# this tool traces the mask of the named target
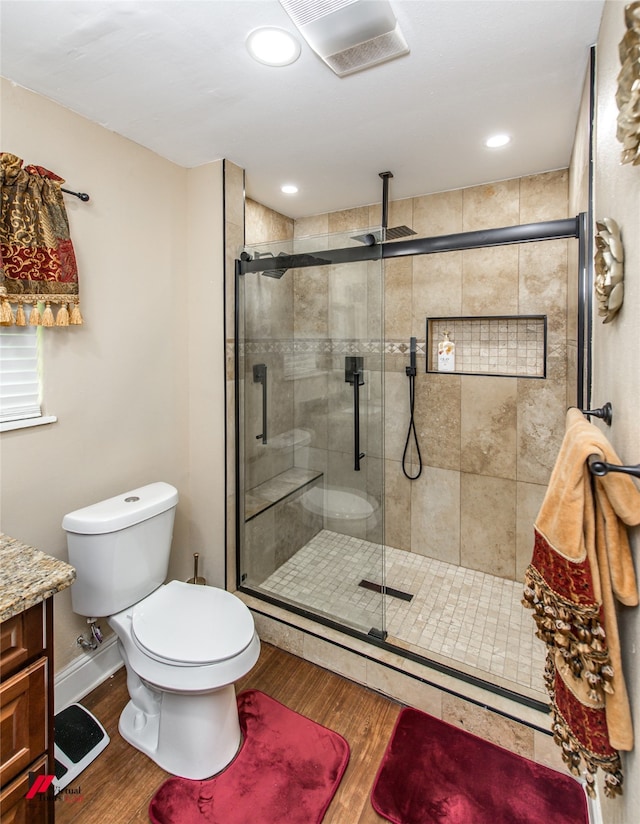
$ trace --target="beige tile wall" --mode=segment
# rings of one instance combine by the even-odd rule
[[[372,492],[384,460],[386,526],[384,540],[389,545],[518,580],[530,560],[532,528],[562,436],[567,402],[567,355],[575,325],[567,321],[567,305],[576,305],[577,273],[568,274],[569,245],[578,241],[545,242],[389,260],[384,267],[384,456],[375,448],[367,460]],[[425,317],[494,315],[541,314],[548,318],[547,379],[425,374]],[[568,210],[568,172],[564,170],[390,203],[389,225],[411,225],[421,237],[565,218]],[[370,310],[361,317],[351,336],[375,338],[376,297],[371,274],[359,270],[355,281],[327,268],[296,270],[281,307],[265,293],[259,314],[274,314],[266,323],[273,331],[287,329],[292,317],[296,339],[316,340],[330,337],[339,326],[332,318],[365,294]],[[331,472],[338,485],[349,486],[353,473],[337,426],[319,424],[326,408],[336,422],[340,411],[331,404],[337,393],[318,376],[296,389],[308,415],[314,409],[316,438],[310,450],[295,456],[306,465]],[[248,237],[255,241],[295,236],[295,243],[322,232],[354,232],[379,224],[379,205],[301,219],[294,223],[248,201],[247,212]],[[408,382],[405,373],[409,337],[416,336],[419,347],[415,418],[425,470],[413,483],[402,475],[401,461],[409,418]],[[294,413],[295,426],[301,425],[299,413]]]

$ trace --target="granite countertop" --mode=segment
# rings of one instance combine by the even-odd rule
[[[75,579],[76,575],[75,569],[67,563],[48,555],[33,547],[25,544],[0,532],[0,621],[4,621],[28,609],[56,593],[69,587]]]

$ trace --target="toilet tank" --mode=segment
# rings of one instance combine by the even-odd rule
[[[76,580],[71,588],[72,608],[78,614],[91,617],[110,616],[138,602],[160,586],[166,580],[178,492],[173,486],[163,482],[156,482],[77,510],[64,516],[62,526],[67,533],[69,561],[76,569]]]

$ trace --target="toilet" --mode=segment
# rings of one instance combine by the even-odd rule
[[[205,779],[223,770],[237,754],[241,739],[234,683],[250,671],[259,657],[260,644],[249,609],[234,595],[217,587],[193,585],[176,580],[164,583],[167,573],[178,492],[172,485],[158,481],[64,515],[62,526],[67,534],[70,563],[75,567],[77,576],[71,591],[73,611],[89,618],[105,617],[117,636],[126,671],[130,700],[120,716],[119,730],[123,738],[171,774],[190,779]]]

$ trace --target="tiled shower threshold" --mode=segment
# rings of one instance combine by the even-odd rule
[[[342,624],[346,630],[366,635],[369,629],[377,630],[383,626],[382,608],[384,600],[386,639],[383,645],[417,661],[424,660],[445,672],[454,671],[466,680],[474,681],[534,705],[548,703],[543,683],[545,646],[534,635],[535,625],[530,612],[521,606],[522,584],[390,547],[384,548],[385,585],[412,595],[411,601],[377,593],[359,585],[363,579],[374,582],[382,581],[382,556],[379,545],[357,538],[323,530],[257,587],[251,587],[255,594],[317,616],[333,625]]]

